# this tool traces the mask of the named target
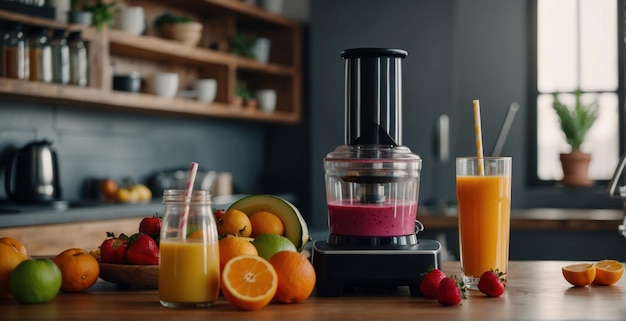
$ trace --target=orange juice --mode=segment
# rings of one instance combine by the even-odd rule
[[[462,270],[465,277],[480,278],[483,272],[497,269],[506,273],[508,265],[511,186],[510,176],[465,176],[459,175],[456,180],[459,209],[459,230],[461,261]]]
[[[219,288],[219,248],[217,242],[208,242],[205,247],[201,239],[188,239],[184,241],[176,239],[172,240],[160,240],[160,254],[159,277],[158,284],[160,301],[175,305],[209,305],[217,300]]]

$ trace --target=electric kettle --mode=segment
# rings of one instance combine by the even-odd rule
[[[20,149],[15,151],[8,159],[7,165],[5,169],[5,189],[9,200],[19,203],[46,203],[60,200],[61,196],[61,190],[59,182],[59,177],[58,161],[56,153],[51,147],[52,142],[45,140],[30,143]]]

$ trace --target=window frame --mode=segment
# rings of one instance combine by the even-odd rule
[[[538,0],[529,0],[528,13],[528,99],[529,134],[528,135],[529,140],[528,149],[528,183],[530,186],[541,187],[552,186],[557,187],[558,180],[541,180],[538,175],[537,112],[537,99],[539,95],[538,86],[538,55],[537,51],[538,47]],[[625,41],[624,37],[626,24],[624,20],[626,8],[624,6],[625,0],[617,0],[617,17],[618,29],[616,42],[618,42],[618,87],[616,92],[618,96],[619,130],[621,134],[619,136],[619,155],[623,155],[625,149],[624,145],[626,126],[625,112],[624,83],[625,72],[624,69],[624,53]],[[604,180],[595,180],[596,185],[608,184],[609,179]],[[595,187],[587,187],[587,189],[592,189]]]

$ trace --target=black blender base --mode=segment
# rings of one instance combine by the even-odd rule
[[[316,292],[319,297],[336,297],[341,296],[344,290],[349,287],[378,287],[385,288],[401,286],[408,286],[412,297],[422,296],[419,287],[421,274],[427,271],[429,267],[441,269],[441,246],[438,241],[426,239],[419,239],[416,245],[396,247],[350,247],[331,245],[324,241],[315,241],[312,250],[312,262],[317,273]]]

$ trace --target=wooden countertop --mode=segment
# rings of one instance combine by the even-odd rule
[[[301,303],[289,305],[273,303],[260,310],[251,312],[240,311],[221,298],[212,308],[187,310],[162,308],[158,302],[158,290],[121,290],[109,283],[100,280],[94,287],[83,293],[72,294],[60,293],[52,302],[36,305],[21,305],[14,301],[0,300],[1,320],[8,320],[229,320],[454,320],[626,320],[626,277],[622,278],[616,285],[606,287],[596,286],[580,288],[571,287],[562,276],[560,267],[573,262],[557,261],[512,261],[510,265],[508,290],[501,298],[488,298],[479,293],[472,293],[461,305],[449,307],[439,305],[435,300],[410,297],[407,289],[401,288],[394,294],[377,295],[369,293],[363,296],[347,296],[336,298],[323,298],[313,296]],[[448,274],[460,275],[459,261],[448,261],[443,263],[443,270]]]

